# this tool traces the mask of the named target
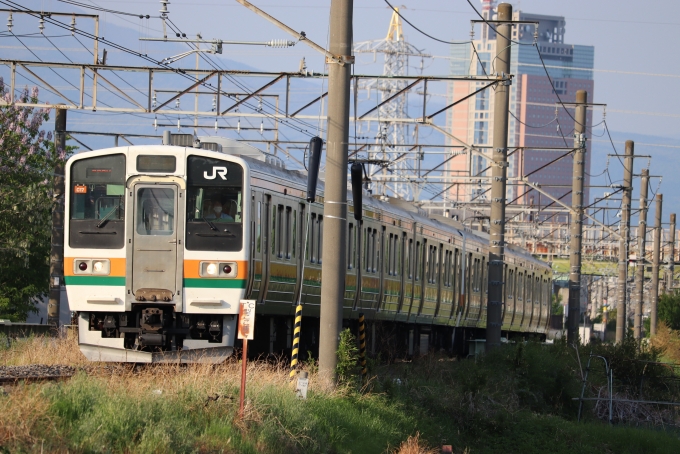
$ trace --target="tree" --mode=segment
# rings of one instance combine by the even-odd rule
[[[49,118],[49,109],[7,105],[0,108],[0,317],[16,321],[24,321],[30,312],[36,312],[36,304],[39,298],[46,296],[49,288],[49,259],[51,244],[51,212],[56,199],[52,190],[55,164],[66,160],[68,150],[55,150],[51,132],[46,132],[40,128]],[[38,88],[29,91],[27,87],[17,97],[19,102],[38,102]],[[0,77],[0,94],[7,104],[10,100],[8,89]]]
[[[657,307],[657,312],[658,320],[664,322],[671,329],[676,330],[680,330],[680,291],[676,290],[674,292],[660,295]]]
[[[564,311],[564,308],[562,304],[562,295],[558,292],[552,294],[552,303],[551,314],[554,315],[563,315]]]

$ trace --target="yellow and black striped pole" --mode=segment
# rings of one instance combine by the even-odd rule
[[[297,371],[298,358],[301,326],[302,310],[302,305],[298,304],[296,307],[293,338],[292,353],[290,371],[289,379],[291,381],[295,378]]]
[[[364,314],[360,312],[359,317],[359,338],[360,344],[359,357],[361,366],[362,384],[366,382],[367,375],[366,356],[366,350],[365,327],[365,321]]]

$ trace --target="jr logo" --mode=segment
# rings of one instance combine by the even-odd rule
[[[204,171],[204,178],[209,180],[213,180],[214,179],[219,175],[222,180],[227,180],[226,176],[227,172],[227,167],[215,166],[212,169],[212,175],[208,175],[208,171]]]

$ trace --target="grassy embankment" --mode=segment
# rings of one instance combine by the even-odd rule
[[[249,365],[248,403],[244,420],[237,419],[240,366],[235,359],[222,366],[162,366],[135,368],[127,366],[91,366],[81,357],[73,339],[33,339],[18,342],[0,352],[0,365],[42,364],[69,364],[87,368],[69,381],[6,387],[0,399],[0,444],[6,452],[290,452],[368,453],[397,452],[405,453],[438,452],[432,448],[451,443],[456,453],[544,453],[619,453],[680,452],[680,443],[676,432],[607,425],[596,419],[596,408],[589,404],[584,408],[585,423],[575,422],[577,405],[570,399],[580,393],[580,375],[574,350],[561,345],[547,347],[531,344],[507,347],[481,360],[452,361],[432,354],[418,361],[374,368],[371,383],[360,393],[350,386],[336,390],[323,389],[312,370],[308,400],[297,400],[287,381],[286,368],[259,362]],[[602,378],[593,367],[589,396],[602,386]],[[656,413],[666,426],[674,426],[673,415]],[[611,357],[626,356],[622,350]]]

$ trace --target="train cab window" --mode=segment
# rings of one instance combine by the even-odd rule
[[[119,249],[125,245],[124,231],[126,164],[126,157],[122,154],[114,154],[73,161],[70,171],[70,201],[68,217],[70,226],[69,245],[73,248],[90,248]]]
[[[242,251],[243,231],[242,223],[243,211],[243,168],[239,164],[227,161],[195,155],[189,155],[187,162],[187,181],[186,214],[187,218],[186,233],[186,248],[190,250],[233,251]]]
[[[175,229],[175,192],[173,189],[160,187],[154,188],[145,187],[137,190],[136,212],[136,230],[138,235],[172,235]]]

